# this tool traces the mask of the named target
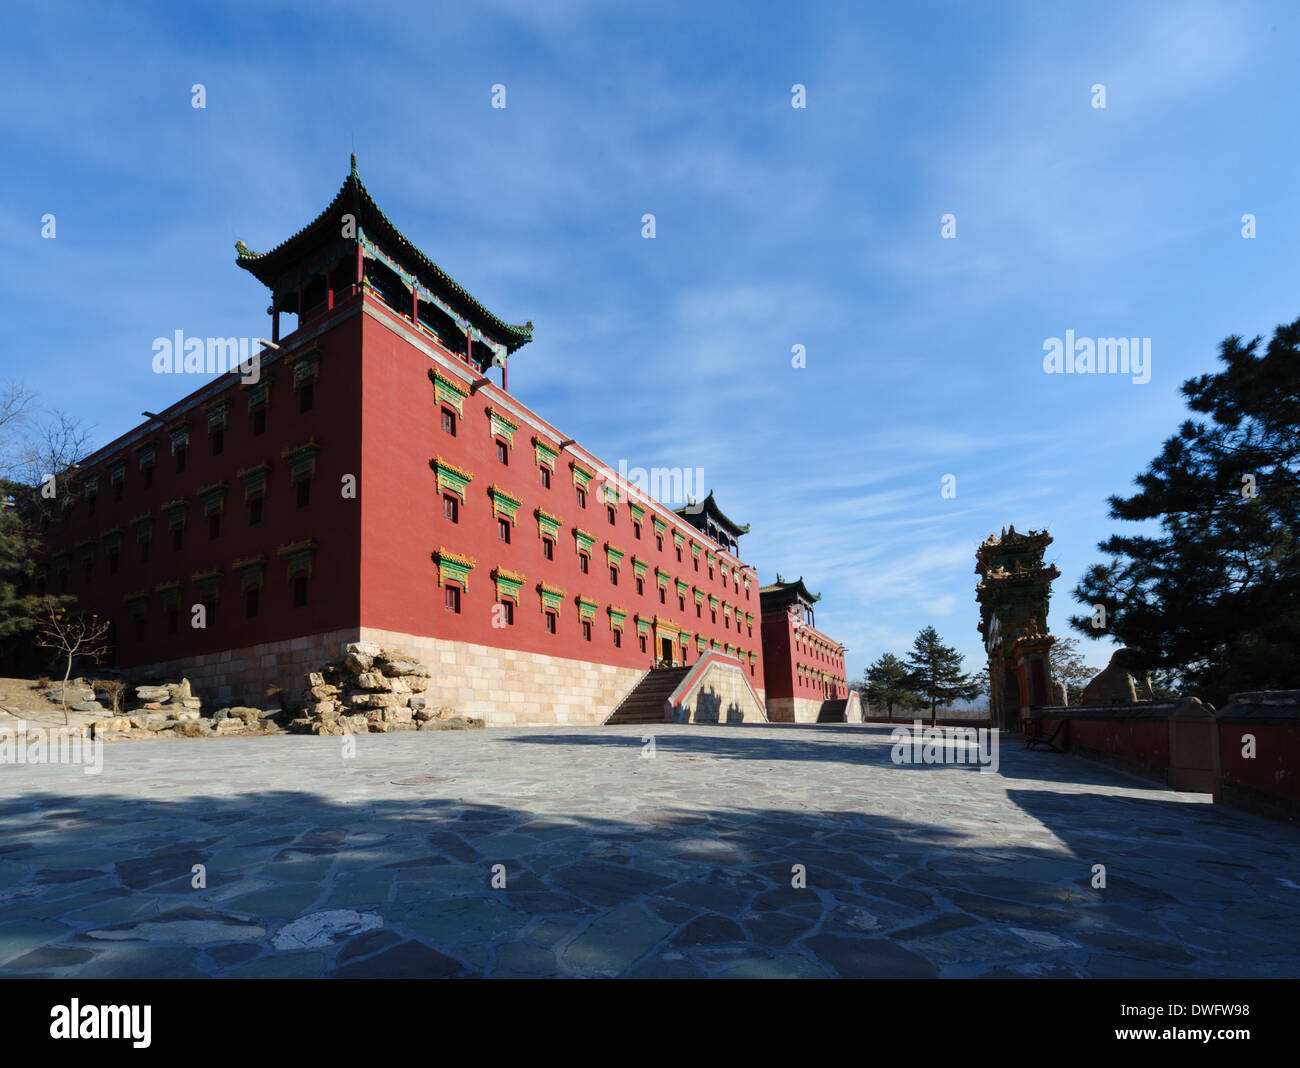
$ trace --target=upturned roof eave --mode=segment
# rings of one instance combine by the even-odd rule
[[[714,494],[711,489],[706,498],[697,504],[684,506],[673,511],[690,522],[690,515],[697,515],[702,512],[710,516],[732,536],[737,538],[749,532],[751,527],[747,524],[741,525],[731,520],[719,509],[714,498]]]
[[[405,255],[400,257],[428,288],[447,296],[469,320],[479,320],[475,325],[500,338],[511,353],[532,339],[531,326],[507,323],[494,314],[468,292],[401,232],[378,206],[357,174],[354,156],[353,169],[330,204],[311,222],[269,251],[258,253],[237,241],[236,265],[247,271],[269,288],[291,260],[305,249],[320,243],[321,238],[332,238],[339,212],[350,209],[368,213],[381,232],[372,236],[380,238],[379,243]]]
[[[772,594],[793,592],[797,595],[801,596],[810,603],[815,603],[821,600],[821,594],[814,594],[808,590],[801,577],[793,582],[779,582],[759,588],[760,601],[764,593]]]

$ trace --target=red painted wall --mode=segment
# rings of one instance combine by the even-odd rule
[[[336,308],[331,327],[305,346],[306,329],[283,339],[280,357],[262,365],[271,378],[265,432],[255,436],[246,398],[236,376],[226,375],[227,388],[200,398],[213,379],[165,411],[151,434],[131,441],[134,430],[89,458],[80,473],[100,473],[98,498],[93,516],[82,499],[67,512],[60,508],[45,538],[46,560],[61,551],[71,554],[67,592],[77,596],[78,606],[117,622],[117,664],[127,667],[355,626],[359,611],[360,509],[340,494],[340,475],[360,470],[361,410],[359,391],[361,318]],[[294,606],[285,564],[276,554],[277,547],[309,537],[319,542],[306,606]],[[298,509],[283,450],[314,438],[321,444],[309,506]],[[322,355],[311,410],[303,413],[283,358],[315,346]],[[206,629],[193,629],[189,610],[200,599],[191,574],[215,568],[224,570],[220,602]],[[260,553],[268,558],[257,617],[247,618],[233,561]],[[265,460],[271,465],[261,523],[252,526],[237,472]],[[211,540],[197,490],[223,480],[228,484],[219,534]],[[221,396],[230,401],[223,452],[214,457],[202,407]],[[177,421],[189,406],[190,442],[185,471],[178,475],[165,426]],[[174,552],[161,504],[185,496],[190,504],[182,548]],[[169,635],[157,583],[183,579],[178,632]],[[139,641],[122,597],[143,588],[151,591],[144,638]],[[145,513],[155,516],[148,562],[141,562],[132,519]],[[110,576],[108,554],[99,538],[115,526],[123,529],[122,551],[117,574]],[[156,442],[156,461],[151,488],[146,489],[134,449],[146,441]],[[122,501],[115,503],[107,472],[112,461],[123,457],[127,464]],[[86,582],[76,545],[92,537],[97,540],[92,578]],[[60,584],[51,577],[47,591],[60,593]]]
[[[410,323],[368,296],[378,318],[365,318],[363,377],[361,622],[363,626],[644,669],[655,653],[652,635],[645,653],[640,652],[633,615],[661,616],[689,631],[761,654],[747,672],[756,689],[763,679],[758,584],[751,570],[749,592],[730,581],[724,588],[719,567],[710,579],[705,554],[694,569],[689,538],[717,553],[719,548],[700,532],[662,512],[647,511],[638,541],[626,502],[618,504],[615,524],[609,524],[602,496],[592,486],[585,510],[578,507],[570,463],[574,450],[560,452],[549,489],[542,486],[532,439],[535,433],[557,445],[568,436],[524,407],[525,419],[510,415],[518,424],[506,466],[497,460],[487,408],[521,403],[492,383],[464,400],[454,436],[445,432],[429,372],[436,362],[413,343]],[[458,615],[446,611],[432,553],[441,547],[476,559]],[[436,455],[473,475],[456,523],[446,520],[430,460]],[[498,565],[526,576],[512,627],[492,627],[496,590],[491,571]],[[493,484],[521,500],[509,545],[500,541],[488,489]],[[548,634],[536,585],[540,581],[566,590],[555,634]],[[535,512],[538,507],[563,519],[553,561],[544,559]],[[754,615],[752,629],[727,626],[720,606],[715,624],[711,621],[708,593]],[[580,593],[599,604],[590,642],[583,640],[575,597]],[[595,537],[589,574],[581,573],[572,528],[577,525]],[[707,591],[699,616],[689,593],[684,611],[677,606],[676,578]],[[607,608],[612,603],[628,611],[621,648],[614,648]],[[607,541],[625,553],[617,586],[611,584],[604,548]],[[654,573],[657,566],[670,574],[666,603],[659,603]],[[648,563],[643,595],[636,592],[632,556]],[[668,524],[661,551],[656,546],[652,516],[657,514]],[[672,536],[674,523],[689,536],[679,563]],[[458,360],[459,375],[466,390],[476,373]],[[700,656],[693,638],[685,662],[694,664]],[[577,457],[593,470],[592,458],[579,448]]]
[[[639,541],[624,502],[612,527],[594,483],[585,510],[577,506],[568,452],[561,452],[549,490],[542,487],[531,439],[535,432],[557,445],[566,435],[525,409],[505,466],[498,462],[486,410],[491,403],[516,402],[492,384],[465,400],[454,438],[445,433],[428,373],[435,363],[412,342],[411,327],[372,295],[341,300],[335,310],[283,338],[281,356],[263,366],[272,377],[266,431],[255,437],[245,397],[233,376],[221,394],[231,400],[223,453],[213,457],[202,407],[219,396],[199,389],[160,415],[168,425],[190,408],[191,440],[185,473],[177,475],[162,425],[152,434],[158,457],[151,489],[143,489],[130,433],[94,456],[84,470],[102,472],[95,516],[80,501],[45,537],[50,554],[72,553],[68,588],[81,605],[118,622],[118,664],[128,667],[360,625],[638,668],[655,656],[653,632],[645,654],[639,648],[634,616],[661,616],[696,634],[760,654],[746,672],[757,689],[764,679],[757,576],[750,569],[749,591],[709,569],[705,552],[694,568],[691,539],[735,567],[745,567],[698,531],[648,502]],[[446,611],[432,552],[441,547],[477,558],[457,616]],[[435,454],[475,475],[457,523],[446,521],[430,460]],[[308,536],[318,543],[306,606],[294,607],[285,565],[275,550]],[[313,438],[321,445],[310,504],[298,509],[282,451]],[[124,530],[119,573],[110,577],[101,545],[91,583],[84,583],[74,545],[118,525]],[[513,627],[492,627],[496,591],[491,572],[497,564],[526,575]],[[311,411],[301,414],[284,359],[314,346],[322,353]],[[205,631],[189,627],[189,609],[199,599],[191,574],[218,567],[224,571],[220,605]],[[258,617],[247,619],[233,560],[261,553],[268,558]],[[266,459],[272,465],[262,523],[251,526],[238,471]],[[494,484],[522,500],[509,544],[500,543],[487,487]],[[221,479],[228,485],[220,536],[211,542],[196,491]],[[173,553],[160,505],[183,495],[191,500],[182,550]],[[178,634],[168,634],[157,583],[184,579]],[[544,560],[534,510],[539,507],[564,519],[553,560]],[[537,581],[565,589],[557,634],[546,633]],[[122,596],[142,588],[152,591],[144,641],[137,639]],[[142,565],[130,520],[146,511],[156,516],[149,560]],[[752,627],[711,618],[708,594],[754,615]],[[580,573],[572,530],[576,524],[596,537],[589,574]],[[575,596],[580,593],[599,603],[590,643],[583,640]],[[124,499],[114,503],[106,470],[119,455],[128,460]],[[607,607],[611,602],[629,611],[621,648],[614,648]],[[625,551],[617,587],[611,584],[604,550],[606,540]],[[679,609],[676,578],[706,591],[699,616],[691,594]],[[648,563],[643,594],[636,593],[632,556]],[[655,567],[670,574],[666,603],[659,603]],[[342,496],[341,478],[357,474],[357,498]],[[674,526],[688,535],[679,563],[672,535]],[[652,517],[667,523],[662,550],[657,548]],[[701,654],[692,638],[685,660],[695,664]],[[595,459],[578,448],[578,459],[594,470]],[[468,365],[459,364],[466,385],[474,377]]]
[[[1246,721],[1220,722],[1220,776],[1222,780],[1244,785],[1269,793],[1300,800],[1300,728],[1277,724],[1253,724]],[[1244,734],[1253,734],[1255,738],[1255,756],[1251,760],[1242,756]]]
[[[1071,718],[1068,729],[1070,749],[1085,748],[1133,763],[1158,768],[1169,768],[1169,729],[1167,720],[1121,720],[1117,719],[1091,720]],[[1059,721],[1043,718],[1041,732],[1042,737],[1049,737]]]
[[[788,698],[795,696],[795,676],[791,645],[792,627],[787,613],[783,610],[778,613],[770,613],[762,619],[763,656],[767,699]]]
[[[779,698],[798,698],[810,700],[845,699],[848,695],[847,681],[833,683],[829,697],[824,695],[821,683],[806,671],[801,674],[797,669],[800,664],[806,669],[819,670],[846,679],[843,653],[827,651],[814,644],[805,641],[803,636],[811,629],[803,625],[797,635],[794,623],[786,610],[782,609],[763,618],[763,657],[768,696]],[[835,644],[826,636],[814,631],[828,643]]]

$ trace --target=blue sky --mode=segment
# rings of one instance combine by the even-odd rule
[[[701,468],[726,512],[753,527],[741,550],[768,582],[778,570],[822,592],[817,623],[848,646],[850,679],[883,651],[903,652],[926,624],[979,664],[974,558],[977,542],[1004,525],[1051,530],[1059,569],[1050,626],[1063,633],[1074,584],[1112,530],[1104,499],[1124,492],[1184,416],[1178,384],[1212,368],[1223,336],[1265,334],[1300,315],[1293,254],[1299,229],[1295,10],[1284,4],[598,4],[520,0],[464,6],[259,2],[255,4],[42,4],[8,17],[1,45],[0,371],[93,425],[100,445],[189,390],[149,369],[155,336],[267,336],[266,290],[232,264],[236,239],[265,250],[301,227],[331,200],[355,150],[366,186],[401,229],[503,319],[536,323],[535,340],[511,359],[511,391],[613,465]],[[1043,342],[1066,334],[1152,338],[1152,380],[1043,373]],[[56,215],[57,238],[41,239],[41,215]],[[643,213],[656,215],[656,238],[641,238]],[[943,214],[956,215],[956,239],[941,238]],[[506,109],[490,107],[493,84],[506,86]],[[1243,214],[1257,216],[1257,237],[1242,238]],[[206,86],[206,109],[190,106],[195,82]],[[806,109],[790,106],[794,84],[806,85]],[[805,346],[807,367],[791,367],[792,345]],[[1089,644],[1089,662],[1104,664],[1110,649]],[[945,474],[956,476],[956,498],[940,496]],[[1094,84],[1105,85],[1106,109],[1092,108]]]

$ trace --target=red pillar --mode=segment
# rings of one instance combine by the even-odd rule
[[[502,367],[502,388],[504,392],[508,392],[507,363],[503,362]]]
[[[332,284],[332,268],[327,268],[325,275],[327,290],[327,310],[333,310],[334,306],[334,290]]]
[[[413,326],[418,327],[419,323],[418,316],[418,288],[414,281],[412,283],[412,296],[411,315]]]
[[[363,249],[359,240],[356,247],[356,267],[354,288],[353,290],[354,294],[361,291],[364,276],[363,271]]]
[[[472,352],[472,338],[467,332],[466,339],[466,356],[467,362],[473,363]]]
[[[1023,716],[1028,714],[1030,706],[1030,700],[1027,665],[1024,659],[1020,658],[1017,664],[1017,675],[1020,693],[1020,711]]]

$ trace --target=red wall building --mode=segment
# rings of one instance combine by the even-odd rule
[[[338,656],[348,641],[368,640],[404,648],[434,669],[433,698],[493,722],[600,722],[655,660],[692,664],[709,649],[735,659],[761,698],[764,676],[756,574],[737,556],[740,527],[724,517],[712,499],[676,511],[624,484],[600,460],[508,393],[506,363],[533,329],[505,323],[482,306],[404,237],[375,205],[355,171],[324,213],[272,252],[256,254],[239,244],[237,261],[271,290],[275,348],[262,354],[259,374],[223,374],[85,460],[61,485],[37,584],[115,622],[117,663],[136,674],[187,675],[208,700],[259,699],[269,684],[299,692],[302,673]],[[280,339],[280,315],[297,315],[296,329]]]
[[[850,709],[850,694],[845,675],[844,648],[815,627],[814,605],[821,595],[809,593],[801,579],[786,583],[778,573],[776,582],[760,589],[766,712],[771,721],[806,723],[851,720],[862,715],[855,701]]]

